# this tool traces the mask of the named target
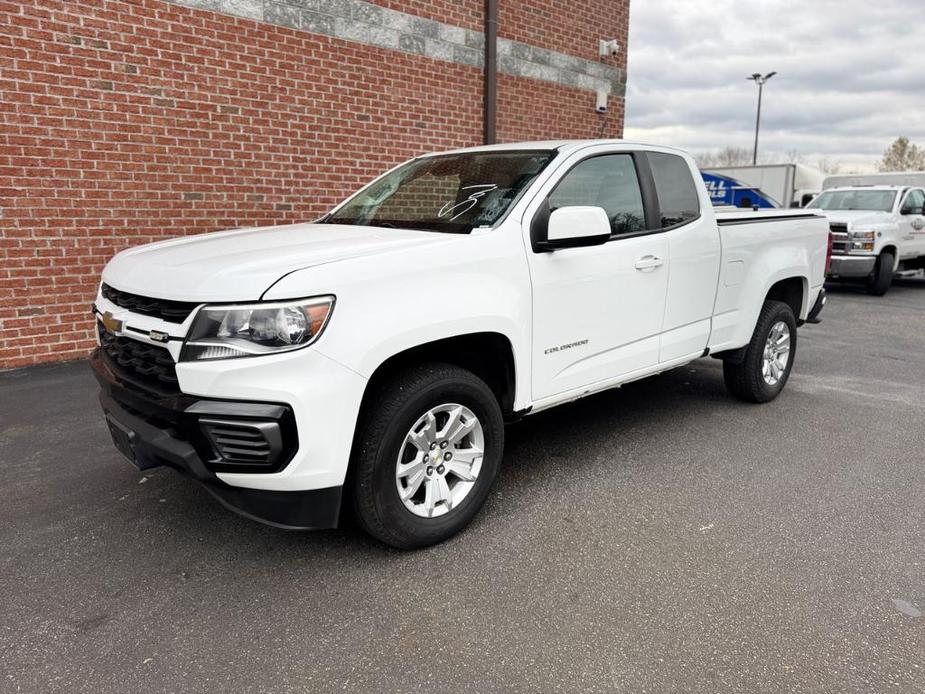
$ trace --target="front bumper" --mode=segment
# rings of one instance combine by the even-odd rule
[[[285,529],[314,529],[337,527],[343,485],[307,490],[276,490],[233,486],[220,479],[221,470],[228,469],[210,455],[211,446],[199,427],[202,419],[219,417],[232,420],[278,422],[283,430],[286,450],[281,452],[280,463],[285,466],[298,446],[291,409],[274,403],[214,400],[182,394],[158,394],[140,389],[123,380],[98,348],[89,360],[101,388],[100,401],[110,426],[126,433],[125,443],[135,462],[142,469],[163,465],[170,467],[201,484],[226,507],[248,518]]]
[[[830,278],[864,278],[869,276],[873,272],[876,261],[876,256],[832,255],[831,264],[828,276]]]

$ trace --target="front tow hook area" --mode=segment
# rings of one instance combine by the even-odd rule
[[[136,448],[138,437],[135,432],[122,424],[105,409],[104,414],[115,448],[130,462],[140,470],[144,470],[159,466],[158,462],[146,457],[137,455]]]

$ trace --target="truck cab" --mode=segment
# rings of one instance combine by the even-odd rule
[[[894,276],[898,274],[916,273],[925,267],[925,186],[882,185],[858,185],[830,188],[818,196],[808,207],[827,216],[833,237],[833,254],[829,274],[831,280],[859,280],[865,283],[869,292],[881,296],[887,292]]]

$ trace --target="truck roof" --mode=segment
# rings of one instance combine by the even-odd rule
[[[571,151],[594,145],[616,145],[632,147],[640,147],[652,150],[662,150],[675,152],[681,154],[688,154],[683,150],[672,147],[647,143],[637,142],[620,139],[588,139],[584,140],[577,139],[573,140],[562,140],[528,141],[477,146],[444,151],[427,153],[419,156],[435,156],[443,154],[451,154],[467,152],[492,151],[547,150]]]
[[[922,187],[925,183],[925,172],[917,171],[907,171],[903,172],[884,172],[869,174],[839,174],[828,176],[823,183],[823,190],[837,187],[851,187],[880,185],[892,187],[915,186]]]
[[[865,184],[858,184],[856,185],[849,185],[832,187],[827,189],[827,191],[852,190],[856,190],[860,189],[867,190],[899,191],[911,187],[907,185]]]

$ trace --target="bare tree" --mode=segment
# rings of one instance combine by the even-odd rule
[[[704,169],[716,166],[715,158],[712,152],[706,151],[691,153],[697,163],[699,168]]]
[[[903,171],[916,171],[925,169],[925,151],[910,142],[907,137],[901,136],[896,139],[885,152],[879,166],[880,172]]]
[[[816,168],[822,172],[829,175],[834,175],[840,173],[841,166],[840,163],[831,161],[827,157],[822,157],[817,160]]]
[[[694,156],[700,169],[708,169],[720,166],[752,166],[752,151],[746,147],[734,147],[730,146],[708,152],[698,152]],[[766,154],[758,159],[758,164],[777,164],[777,157],[772,154]]]
[[[700,152],[693,156],[702,170],[717,167],[751,166],[751,153],[747,148],[728,146],[718,150]],[[794,148],[784,153],[782,161],[780,156],[772,154],[765,154],[759,161],[759,165],[769,165],[779,163],[796,163],[803,164],[807,163],[807,157],[798,150]],[[839,173],[841,168],[840,164],[821,156],[817,161],[816,168],[825,173],[831,175]]]
[[[751,152],[746,148],[728,146],[718,150],[698,153],[695,158],[701,168],[721,167],[732,166],[746,166],[751,165]]]
[[[746,148],[741,147],[727,146],[719,151],[716,156],[720,166],[743,166],[751,164],[751,152]]]
[[[759,156],[758,165],[776,165],[782,163],[789,163],[787,160],[781,161],[781,156],[776,152],[772,151]]]

